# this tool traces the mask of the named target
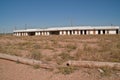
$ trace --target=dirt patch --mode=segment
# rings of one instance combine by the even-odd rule
[[[51,71],[44,69],[38,68],[40,69],[36,69],[31,66],[26,65],[22,64],[21,64],[14,62],[3,60],[0,59],[0,80],[36,80],[40,79],[41,80],[79,80],[77,79],[82,80],[118,80],[120,79],[120,75],[117,74],[120,73],[120,72],[118,72],[108,73],[111,75],[101,75],[101,73],[97,70],[99,69],[94,69],[82,68],[76,71],[75,72],[68,75],[63,75],[65,74],[58,73],[55,71]]]

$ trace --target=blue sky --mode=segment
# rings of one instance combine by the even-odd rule
[[[0,0],[0,32],[12,32],[12,31],[16,25],[17,30],[18,29],[24,29],[26,25],[27,28],[42,28],[58,26],[70,26],[71,22],[72,22],[73,25],[111,25],[111,24],[120,26],[120,0]]]

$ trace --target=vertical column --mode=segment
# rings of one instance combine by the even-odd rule
[[[46,32],[44,32],[44,35],[46,35]]]
[[[73,29],[72,31],[72,35],[74,35]]]
[[[37,32],[37,35],[39,35],[39,32]]]
[[[98,34],[98,30],[96,30],[95,33]]]
[[[40,35],[42,35],[42,32],[40,32]]]
[[[42,31],[42,36],[44,34]]]
[[[75,31],[75,35],[77,35],[77,31]]]
[[[18,36],[18,33],[15,32],[15,35]]]
[[[70,35],[70,31],[69,30],[67,34]]]
[[[35,36],[37,36],[37,32],[35,32]]]
[[[23,33],[21,31],[21,36],[23,36]]]
[[[87,31],[86,29],[86,35],[90,34],[89,33],[88,29]]]
[[[25,36],[27,36],[27,33],[25,33]]]
[[[59,31],[59,34],[62,35],[62,31]]]
[[[66,31],[63,31],[63,34],[66,35]]]
[[[19,33],[17,33],[17,36],[19,36]]]
[[[79,36],[81,34],[79,29]]]
[[[103,30],[101,30],[101,34],[103,34]]]
[[[48,31],[47,34],[48,35],[50,35]]]
[[[23,37],[24,35],[24,31],[22,35]]]
[[[19,36],[21,36],[21,33],[18,33]]]
[[[21,33],[19,33],[19,36],[21,36]]]
[[[105,30],[105,34],[108,34],[108,32],[109,31]]]
[[[83,33],[84,36],[84,32],[85,32],[84,30],[82,31]]]
[[[20,36],[22,36],[22,32],[20,32]]]
[[[40,33],[39,31],[39,35],[42,35]]]
[[[90,34],[93,34],[93,30],[90,30]]]

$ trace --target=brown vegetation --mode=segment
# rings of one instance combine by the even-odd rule
[[[119,56],[120,50],[120,35],[93,35],[85,36],[87,35],[79,36],[43,36],[35,36],[19,37],[13,36],[7,35],[9,36],[2,36],[1,34],[0,39],[0,52],[3,53],[19,56],[31,58],[35,58],[33,59],[48,61],[48,60],[44,58],[47,57],[49,54],[49,60],[51,57],[51,61],[54,61],[54,55],[59,55],[55,57],[59,58],[57,57],[61,57],[64,59],[63,57],[65,56],[69,56],[69,58],[67,60],[75,59],[80,60],[78,59],[83,60],[103,61],[116,62],[120,62],[120,54]]]
[[[114,62],[120,62],[120,35],[79,35],[81,36],[77,35],[66,36],[68,35],[60,36],[23,36],[19,37],[10,35],[0,35],[0,53],[3,53],[18,56],[26,58],[34,59],[44,61],[42,62],[47,62],[52,63],[56,65],[60,65],[64,63],[65,61],[74,60],[84,60],[91,61]],[[68,74],[78,70],[78,68],[70,67],[59,67],[58,70],[59,73]],[[103,69],[105,73],[101,75],[106,75],[108,70],[106,67],[105,69]],[[35,68],[39,68],[38,64],[33,67]],[[111,70],[110,72],[112,72]]]

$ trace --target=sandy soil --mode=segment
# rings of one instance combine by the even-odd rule
[[[18,63],[10,61],[0,59],[0,80],[120,80],[120,71],[114,72],[115,73],[110,73],[110,75],[104,76],[106,75],[101,75],[101,73],[97,70],[99,69],[94,69],[82,68],[77,71],[76,71],[73,73],[66,75],[59,73],[54,72],[56,71],[51,71],[44,69],[38,68],[40,69],[36,69],[31,66]]]

